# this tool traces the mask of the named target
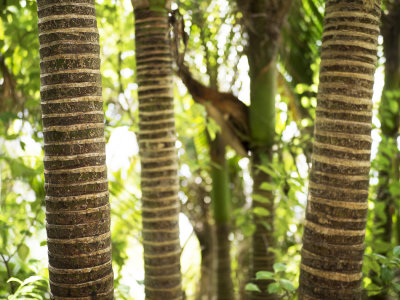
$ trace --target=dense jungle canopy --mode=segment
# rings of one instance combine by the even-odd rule
[[[131,0],[0,0],[0,299],[232,300],[283,299],[387,300],[400,298],[400,0]]]

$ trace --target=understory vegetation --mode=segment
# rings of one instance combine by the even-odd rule
[[[62,69],[62,63],[47,67],[52,56],[42,49],[58,43],[45,40],[45,22],[55,16],[41,15],[55,1],[3,0],[0,6],[0,299],[50,299],[50,287],[62,263],[49,255],[58,239],[81,238],[79,231],[55,232],[59,225],[71,226],[81,217],[64,217],[79,211],[86,217],[95,210],[105,228],[93,229],[95,238],[107,233],[109,218],[111,235],[111,251],[114,276],[114,298],[120,300],[191,299],[195,300],[250,299],[375,299],[400,299],[400,1],[393,0],[371,1],[373,9],[363,0],[177,0],[165,9],[169,1],[138,1],[120,0],[78,1],[74,4],[94,5],[99,37],[101,66],[96,82],[104,116],[105,158],[95,155],[96,180],[108,180],[108,191],[92,190],[109,196],[110,214],[106,195],[90,207],[88,199],[68,194],[72,190],[52,191],[51,184],[66,184],[68,175],[57,177],[57,169],[62,163],[49,164],[48,156],[72,155],[66,147],[45,148],[52,142],[62,144],[58,128],[69,124],[45,117],[45,106],[52,101],[47,75]],[[164,264],[172,267],[162,275],[152,270]],[[347,1],[354,4],[354,10],[336,8]],[[87,179],[81,173],[72,184],[83,184]],[[70,196],[67,202],[55,205],[56,197]],[[365,24],[343,29],[350,21]],[[161,261],[163,251],[176,254]],[[71,98],[62,83],[59,93]],[[340,267],[331,263],[331,257],[340,259]],[[342,294],[333,294],[333,280]],[[84,140],[99,138],[91,131]],[[92,57],[98,54],[96,45],[90,48]],[[55,110],[47,113],[56,119],[59,113]],[[91,69],[92,65],[82,63],[81,69]],[[68,106],[66,114],[78,111]],[[356,41],[347,38],[346,29]],[[52,286],[52,293],[63,293]],[[107,276],[113,273],[109,265]],[[310,282],[317,287],[311,291]]]

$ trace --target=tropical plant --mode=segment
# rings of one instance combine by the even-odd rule
[[[52,297],[71,297],[75,298],[90,297],[113,299],[113,273],[111,263],[110,211],[105,152],[103,105],[101,94],[100,50],[94,1],[76,1],[72,4],[50,0],[39,0],[38,4],[40,55],[42,112],[44,144],[44,169],[46,194],[47,244],[49,252],[49,270],[50,286]]]
[[[379,1],[352,1],[351,10],[346,1],[327,1],[322,42],[319,90],[318,95],[313,146],[312,167],[310,175],[309,192],[304,229],[299,294],[299,299],[317,298],[322,299],[357,299],[361,297],[362,268],[367,208],[371,143],[371,123],[372,97],[379,29],[380,5]]]
[[[139,107],[139,144],[141,164],[141,175],[143,239],[145,270],[145,287],[146,299],[182,299],[180,261],[181,250],[179,236],[179,216],[180,206],[178,196],[179,189],[177,155],[175,147],[176,141],[172,86],[172,60],[169,34],[168,1],[133,1],[135,20],[136,65],[137,71]]]

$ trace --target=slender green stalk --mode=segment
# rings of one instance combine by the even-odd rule
[[[229,176],[225,156],[225,145],[218,133],[215,140],[210,142],[211,166],[212,188],[212,200],[213,214],[215,222],[216,239],[216,243],[217,262],[216,273],[217,295],[217,300],[234,300],[234,295],[231,273],[230,242],[229,240],[230,224],[230,212],[231,200],[229,186]]]
[[[267,174],[261,171],[257,166],[270,164],[272,160],[272,147],[274,142],[275,128],[275,109],[276,69],[274,63],[270,63],[268,69],[256,78],[252,78],[251,93],[250,120],[253,145],[252,151],[253,200],[252,205],[253,209],[257,209],[261,208],[269,212],[269,216],[261,216],[253,213],[254,221],[256,228],[252,241],[252,277],[259,271],[272,271],[272,267],[274,263],[275,257],[274,253],[269,250],[270,247],[274,247],[275,243],[273,234],[274,230],[274,197],[272,192],[261,189],[262,182],[271,182],[271,177]],[[269,281],[265,280],[258,280],[257,283],[263,293],[252,293],[251,299],[275,299],[276,295],[271,295],[266,292]]]

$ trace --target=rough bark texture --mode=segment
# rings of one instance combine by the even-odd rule
[[[211,169],[212,185],[212,198],[213,212],[215,224],[216,238],[215,248],[216,254],[216,278],[217,300],[233,300],[234,298],[233,284],[231,274],[230,242],[228,238],[230,231],[230,202],[229,179],[227,166],[225,156],[225,144],[219,133],[214,140],[210,142]]]
[[[146,299],[182,299],[180,264],[179,216],[180,208],[178,196],[179,185],[177,172],[178,166],[175,144],[176,140],[172,90],[172,61],[170,45],[168,15],[166,10],[161,7],[158,11],[147,9],[135,9],[136,54],[137,74],[139,89],[139,144],[141,163],[141,181],[143,212],[143,238],[145,269],[145,287]]]
[[[101,94],[100,51],[94,0],[38,0],[39,34],[40,45],[41,93],[43,119],[45,183],[50,285],[52,299],[113,299],[113,273],[111,265],[110,215],[108,192],[107,172],[105,162],[105,147],[103,113],[103,104]]]
[[[299,294],[299,299],[361,299],[362,266],[366,219],[370,161],[372,102],[374,76],[376,61],[377,40],[379,32],[380,2],[375,0],[371,6],[360,0],[327,0],[326,5],[320,71],[320,79],[314,136],[312,166],[310,177],[309,192],[304,229]]]

